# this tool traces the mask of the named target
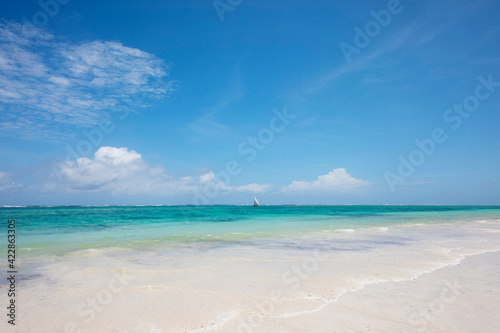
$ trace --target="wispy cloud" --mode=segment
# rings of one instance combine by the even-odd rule
[[[401,182],[394,185],[398,186],[416,186],[432,184],[439,183],[436,181],[407,181],[405,182]]]
[[[384,53],[390,53],[404,46],[405,43],[408,43],[409,39],[417,33],[418,29],[415,24],[410,23],[391,36],[382,39],[375,48],[361,50],[363,53],[349,64],[342,59],[342,63],[334,68],[330,70],[304,85],[294,94],[298,100],[305,100],[307,96],[313,95],[319,91],[325,88],[333,82],[346,75],[367,69],[370,66],[371,62]]]
[[[233,69],[229,87],[223,93],[223,95],[213,106],[202,109],[203,115],[194,121],[188,124],[185,129],[199,135],[207,136],[218,135],[226,135],[230,134],[229,128],[225,125],[217,121],[216,118],[217,113],[230,107],[234,103],[245,97],[247,92],[242,79],[240,69],[239,67],[241,62],[238,62]]]
[[[21,32],[22,26],[15,22],[0,21],[0,101],[4,109],[0,118],[0,134],[4,136],[12,136],[36,139],[64,135],[69,127],[88,127],[97,125],[100,121],[110,118],[114,110],[138,95],[142,97],[134,103],[135,107],[145,107],[149,99],[162,98],[172,91],[174,82],[163,80],[167,75],[168,66],[160,59],[146,52],[125,46],[118,42],[96,41],[81,43],[71,43],[57,37],[42,29],[33,29],[27,34]]]
[[[262,184],[252,183],[252,184],[241,186],[236,187],[235,190],[241,192],[261,193],[269,191],[272,187],[271,185],[267,184]]]
[[[14,181],[9,173],[4,172],[0,171],[0,192],[11,188],[22,186],[22,184],[18,184]]]
[[[198,135],[208,136],[225,134],[229,134],[229,128],[225,125],[215,120],[215,112],[208,112],[196,120],[188,124],[185,129],[194,133]]]
[[[476,12],[479,9],[487,5],[488,1],[480,1],[473,3],[466,3],[459,6],[452,1],[432,3],[426,10],[426,16],[419,20],[413,20],[403,25],[390,34],[386,31],[375,39],[372,42],[366,49],[362,49],[360,54],[349,64],[342,58],[338,65],[332,69],[328,70],[313,80],[303,85],[297,90],[290,95],[289,105],[294,105],[294,102],[298,103],[307,101],[309,96],[315,94],[346,75],[365,70],[372,70],[373,62],[381,56],[400,50],[405,50],[405,52],[412,52],[411,50],[422,48],[426,44],[436,40],[452,28],[461,23]],[[429,25],[427,20],[433,20],[435,24]],[[448,15],[449,10],[454,10],[454,15]],[[410,7],[404,10],[406,11],[412,10]],[[399,24],[394,22],[391,25]],[[388,65],[393,65],[389,61]]]

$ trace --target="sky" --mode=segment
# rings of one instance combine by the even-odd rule
[[[329,1],[193,0],[169,1],[20,0],[0,3],[0,205],[108,205],[251,204],[255,195],[262,204],[500,204],[500,22],[500,2],[492,0],[468,1]]]

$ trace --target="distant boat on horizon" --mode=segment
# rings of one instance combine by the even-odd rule
[[[256,197],[254,195],[254,202],[252,206],[253,207],[260,207],[260,205]]]

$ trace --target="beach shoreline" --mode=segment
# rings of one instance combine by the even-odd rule
[[[357,289],[347,291],[334,300],[315,310],[298,313],[294,316],[278,316],[273,318],[269,316],[254,326],[248,324],[249,320],[231,322],[221,328],[220,323],[190,332],[212,331],[225,332],[333,332],[343,333],[364,332],[399,332],[404,333],[443,332],[478,332],[493,333],[499,331],[500,323],[496,312],[500,304],[500,249],[466,256],[457,262],[425,272],[411,279],[396,281],[384,281],[367,284]],[[286,318],[286,323],[279,319]]]
[[[53,332],[83,333],[92,332],[149,333],[186,332],[190,333],[233,332],[470,332],[476,318],[480,318],[483,326],[481,332],[495,332],[498,323],[491,314],[499,303],[500,220],[496,211],[470,216],[458,214],[447,215],[437,212],[433,221],[411,212],[402,216],[359,214],[347,219],[342,215],[338,221],[327,215],[316,217],[315,227],[306,233],[284,232],[262,233],[265,220],[258,214],[254,220],[234,220],[201,224],[199,233],[210,232],[198,241],[172,243],[160,234],[162,230],[179,230],[179,221],[141,223],[143,234],[135,234],[139,227],[127,220],[99,222],[97,230],[79,225],[72,230],[78,243],[88,247],[74,250],[33,241],[24,247],[45,247],[21,256],[17,288],[20,292],[17,302],[19,308],[16,332],[36,333]],[[111,235],[118,232],[127,237],[134,236],[125,246],[109,246],[109,242],[84,243],[94,235]],[[299,216],[294,221],[279,215],[274,219],[284,227],[289,220],[299,227],[303,224],[310,225],[312,219]],[[43,239],[48,233],[33,228],[31,240]],[[187,220],[180,236],[194,228]],[[247,232],[227,239],[227,231],[235,232]],[[153,208],[143,208],[142,213],[158,212]],[[217,236],[215,226],[226,232]],[[144,243],[144,236],[156,236]],[[212,215],[222,217],[218,211]],[[363,219],[366,223],[355,224]]]
[[[316,318],[310,318],[312,322],[321,322],[321,325],[311,325],[309,332],[383,332],[480,332],[489,333],[498,332],[500,327],[497,310],[500,305],[500,250],[468,256],[457,263],[425,273],[411,280],[368,285],[362,289],[350,292],[344,295]],[[324,326],[330,326],[331,330]]]

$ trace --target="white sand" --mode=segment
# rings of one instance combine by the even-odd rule
[[[130,333],[154,333],[181,332],[204,333],[219,332],[238,333],[261,332],[457,332],[500,332],[500,320],[496,310],[500,308],[500,252],[492,252],[500,250],[500,223],[496,221],[403,226],[396,228],[365,230],[264,240],[260,243],[229,245],[210,244],[199,247],[184,247],[149,250],[123,249],[89,250],[58,257],[46,257],[26,261],[20,271],[34,270],[32,278],[21,281],[18,286],[19,296],[18,326],[8,326],[5,318],[0,323],[0,332],[44,333],[49,332],[99,333],[103,332]],[[6,296],[5,285],[0,292]]]
[[[267,319],[258,327],[253,329],[254,332],[404,332],[411,333],[415,332],[492,333],[500,333],[500,317],[498,313],[500,306],[500,251],[467,257],[457,265],[439,269],[410,281],[392,282],[369,285],[360,290],[344,294],[340,299],[326,306],[320,311],[283,320]],[[228,327],[220,332],[235,332],[233,328]]]

